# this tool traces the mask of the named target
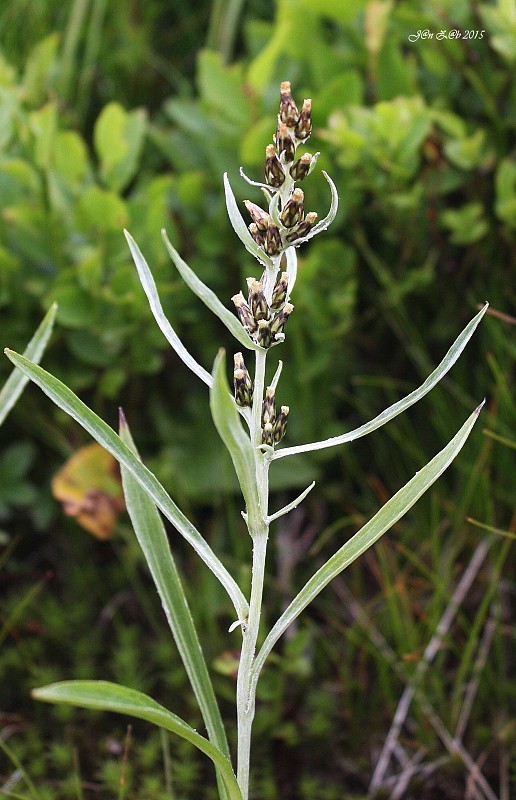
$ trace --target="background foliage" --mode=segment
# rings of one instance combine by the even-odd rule
[[[140,450],[184,511],[192,515],[246,586],[249,544],[242,535],[239,499],[209,416],[204,386],[193,384],[152,320],[120,229],[127,226],[153,268],[166,312],[186,344],[207,369],[226,337],[176,275],[158,236],[162,226],[184,258],[226,303],[243,283],[251,264],[227,222],[220,176],[227,170],[239,200],[261,198],[238,178],[239,165],[260,180],[282,80],[291,79],[296,98],[313,97],[314,134],[309,146],[340,189],[341,211],[330,231],[302,251],[279,399],[290,404],[289,444],[326,437],[363,422],[425,378],[481,302],[515,317],[516,163],[514,159],[516,30],[514,2],[331,2],[327,0],[200,2],[134,2],[9,0],[0,11],[0,304],[2,345],[22,349],[51,301],[59,302],[56,331],[44,362],[112,424],[122,402]],[[379,629],[407,674],[412,673],[478,543],[488,535],[490,551],[424,684],[425,694],[451,731],[455,729],[486,625],[494,619],[496,630],[464,739],[497,792],[515,730],[508,725],[515,688],[507,681],[511,582],[506,563],[510,540],[472,526],[465,517],[514,533],[514,319],[492,316],[485,321],[447,381],[407,415],[350,448],[296,459],[272,475],[279,507],[298,486],[317,476],[319,488],[295,517],[277,530],[268,588],[271,618],[325,554],[329,554],[439,449],[484,395],[488,398],[484,435],[479,431],[432,494],[335,587],[328,589],[275,655],[263,681],[256,727],[256,798],[329,798],[364,795],[404,684],[370,631]],[[125,516],[109,542],[97,542],[64,515],[50,492],[51,477],[86,440],[70,421],[29,388],[0,433],[0,521],[5,549],[0,666],[5,755],[2,774],[8,788],[18,758],[36,785],[14,784],[25,796],[66,797],[82,783],[85,797],[118,792],[125,729],[119,721],[33,706],[28,697],[30,687],[64,677],[111,678],[177,701],[177,712],[196,723],[197,715],[173,647],[165,638],[161,617]],[[199,797],[205,769],[181,743],[171,743],[172,770],[162,768],[161,741],[137,726],[125,768],[127,796],[168,797]],[[201,564],[177,543],[223,704],[230,715],[237,634],[227,635],[230,610]],[[405,745],[413,752],[422,745],[435,763],[445,750],[416,702]],[[442,782],[461,798],[465,779],[460,761],[434,773],[413,796],[441,796]],[[313,175],[305,201],[322,215],[328,201],[325,181]],[[437,32],[485,30],[483,38],[437,38]],[[435,36],[411,41],[408,36],[426,28]],[[0,363],[1,382],[10,370]]]

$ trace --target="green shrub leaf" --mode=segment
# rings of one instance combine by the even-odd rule
[[[118,103],[112,101],[103,108],[96,122],[94,130],[94,138],[95,148],[100,160],[101,175],[106,184],[115,192],[119,192],[123,190],[136,174],[147,129],[147,112],[143,109],[138,109],[128,112]]]

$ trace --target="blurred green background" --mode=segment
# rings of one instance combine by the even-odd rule
[[[257,267],[237,241],[226,216],[221,175],[227,170],[238,199],[260,202],[260,193],[240,180],[238,169],[261,181],[266,146],[273,138],[281,80],[291,80],[295,98],[313,100],[314,133],[308,149],[322,155],[305,188],[307,209],[325,215],[330,197],[319,167],[328,170],[340,191],[340,210],[330,230],[302,249],[287,342],[272,353],[285,362],[277,399],[291,407],[287,444],[320,439],[357,426],[420,384],[485,299],[497,313],[486,317],[451,374],[418,405],[367,440],[279,463],[272,475],[273,509],[316,478],[314,495],[273,530],[266,597],[266,628],[305,579],[447,442],[484,395],[488,401],[476,430],[450,471],[389,535],[318,599],[275,652],[263,679],[255,730],[254,799],[364,798],[399,699],[472,556],[485,541],[490,547],[420,688],[445,726],[479,762],[496,797],[510,784],[515,690],[509,679],[513,582],[508,559],[516,527],[514,370],[516,187],[516,2],[439,2],[372,0],[200,0],[194,10],[186,0],[70,0],[7,0],[0,9],[0,344],[22,351],[50,303],[59,302],[55,333],[43,363],[113,425],[122,404],[144,459],[246,588],[249,580],[249,543],[242,526],[236,485],[209,416],[207,393],[173,354],[154,322],[121,231],[128,228],[153,269],[164,308],[184,343],[208,370],[220,345],[236,350],[226,331],[188,291],[166,256],[159,232],[162,226],[184,258],[227,304]],[[194,725],[200,720],[125,515],[107,543],[96,540],[65,515],[51,492],[51,480],[71,455],[89,441],[80,429],[30,385],[0,432],[0,509],[2,589],[0,628],[0,773],[4,795],[36,798],[213,798],[211,770],[182,742],[165,742],[141,722],[129,742],[121,719],[38,706],[29,699],[31,687],[62,678],[102,676],[148,691]],[[225,716],[231,726],[238,633],[227,635],[232,610],[217,584],[172,531],[173,546],[184,571]],[[463,797],[469,772],[440,739],[417,699],[402,734],[405,751],[431,767],[398,797]],[[0,365],[0,386],[11,372],[6,358]],[[467,717],[464,711],[468,685],[475,689]]]

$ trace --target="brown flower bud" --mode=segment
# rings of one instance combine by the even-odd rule
[[[270,423],[266,423],[262,429],[262,443],[273,447],[274,438],[273,437],[273,425]]]
[[[265,238],[263,234],[259,229],[256,223],[251,223],[248,227],[250,233],[255,242],[261,247],[263,247],[265,242]]]
[[[244,203],[253,221],[257,226],[260,231],[266,231],[269,221],[273,221],[269,214],[262,209],[257,205],[248,200],[247,199]]]
[[[275,396],[275,389],[270,385],[266,390],[262,406],[262,426],[268,423],[274,424],[276,419]]]
[[[278,256],[282,249],[282,243],[279,229],[271,218],[266,231],[264,248],[266,253],[270,256]]]
[[[234,373],[234,391],[236,403],[242,407],[249,407],[252,405],[253,391],[253,382],[245,365],[241,352],[234,355],[234,362],[235,366]]]
[[[290,173],[291,177],[295,180],[303,180],[308,174],[311,166],[312,160],[312,155],[309,153],[305,153],[302,157],[294,162],[290,168]]]
[[[300,239],[306,236],[313,227],[317,219],[317,212],[309,212],[305,217],[305,219],[293,230],[289,231],[286,235],[286,239],[291,244]]]
[[[296,105],[291,93],[291,85],[289,81],[283,81],[280,86],[281,98],[279,118],[281,122],[285,124],[289,127],[294,127],[299,119],[299,113]]]
[[[280,122],[277,129],[275,140],[277,152],[281,155],[283,154],[285,162],[288,163],[294,160],[295,152],[295,147],[294,142],[287,127],[284,123]]]
[[[270,324],[267,320],[260,320],[257,324],[257,329],[256,340],[262,347],[267,348],[271,347],[272,341],[272,334]]]
[[[286,299],[288,288],[288,275],[286,272],[282,272],[280,277],[275,286],[273,292],[270,307],[272,311],[278,311],[283,305]]]
[[[268,184],[273,187],[278,188],[284,183],[285,175],[283,167],[276,153],[274,145],[272,144],[267,146],[266,151],[265,174],[265,179]]]
[[[277,334],[282,334],[286,323],[290,315],[294,309],[293,305],[287,302],[284,307],[274,318],[270,324],[270,328],[271,332],[274,336]]]
[[[311,135],[312,129],[311,104],[311,99],[305,99],[301,111],[300,115],[295,127],[294,134],[296,138],[303,141]]]
[[[249,291],[248,303],[255,320],[269,319],[269,308],[263,292],[263,284],[251,277],[247,279]]]
[[[273,440],[276,444],[280,442],[283,438],[286,432],[287,422],[288,422],[289,408],[288,406],[281,406],[281,410],[277,417],[273,427]]]
[[[241,291],[239,294],[233,296],[231,299],[236,308],[237,315],[243,327],[247,329],[249,333],[254,333],[257,329],[258,326]]]
[[[280,213],[280,220],[285,227],[291,228],[300,223],[304,215],[304,194],[302,190],[298,188],[295,188],[290,198]]]

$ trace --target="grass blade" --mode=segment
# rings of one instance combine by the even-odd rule
[[[179,509],[154,475],[150,472],[111,428],[82,402],[71,390],[55,377],[24,357],[7,349],[6,354],[15,365],[41,388],[55,403],[72,417],[129,471],[153,500],[166,517],[191,545],[223,585],[232,600],[239,619],[245,619],[248,612],[248,604],[238,585],[197,530]]]
[[[241,794],[229,760],[210,742],[198,733],[180,718],[143,693],[111,682],[85,680],[87,681],[69,681],[57,683],[33,690],[32,695],[35,699],[52,703],[65,704],[83,708],[95,709],[123,714],[150,722],[173,733],[190,742],[210,758],[222,776],[230,800],[241,800]]]
[[[136,243],[128,231],[123,230],[137,269],[140,281],[147,297],[154,317],[163,334],[182,361],[202,380],[210,387],[212,380],[210,373],[201,366],[188,351],[179,338],[165,315],[163,311],[153,276],[147,263]]]
[[[237,409],[229,390],[225,370],[225,352],[221,349],[215,361],[213,371],[213,385],[210,392],[210,408],[215,425],[220,436],[230,453],[246,504],[247,513],[254,519],[259,517],[258,497],[256,480],[254,455],[251,441],[242,426]]]
[[[382,426],[414,404],[429,392],[451,368],[455,364],[488,308],[487,302],[481,310],[470,322],[455,341],[440,364],[427,378],[422,385],[404,398],[390,406],[372,420],[349,432],[320,441],[303,445],[285,448],[278,450],[274,453],[273,460],[290,455],[313,451],[346,443],[366,435]]]
[[[483,402],[470,416],[452,440],[446,446],[379,510],[375,516],[367,523],[327,561],[312,577],[291,603],[275,624],[266,639],[255,661],[253,680],[256,681],[265,661],[273,646],[293,621],[322,590],[329,582],[353,562],[370,547],[405,514],[446,469],[461,449],[473,427],[483,405]]]
[[[54,322],[57,311],[57,304],[53,303],[36,331],[24,352],[25,357],[37,363],[39,362],[47,345],[52,332]],[[18,370],[13,370],[0,392],[0,425],[1,425],[21,394],[29,379]]]
[[[219,709],[188,603],[174,559],[171,552],[167,535],[160,515],[154,503],[126,468],[121,466],[121,475],[127,509],[137,538],[157,589],[172,633],[203,716],[210,741],[229,759],[229,749]],[[120,437],[135,455],[139,456],[123,413],[120,413]],[[219,791],[223,794],[224,790],[219,781]]]
[[[166,231],[162,229],[161,234],[168,252],[176,267],[189,287],[204,303],[223,323],[238,341],[246,348],[252,350],[263,350],[260,346],[252,341],[234,314],[229,309],[224,306],[212,290],[203,283],[189,266],[184,261],[169,241]]]

